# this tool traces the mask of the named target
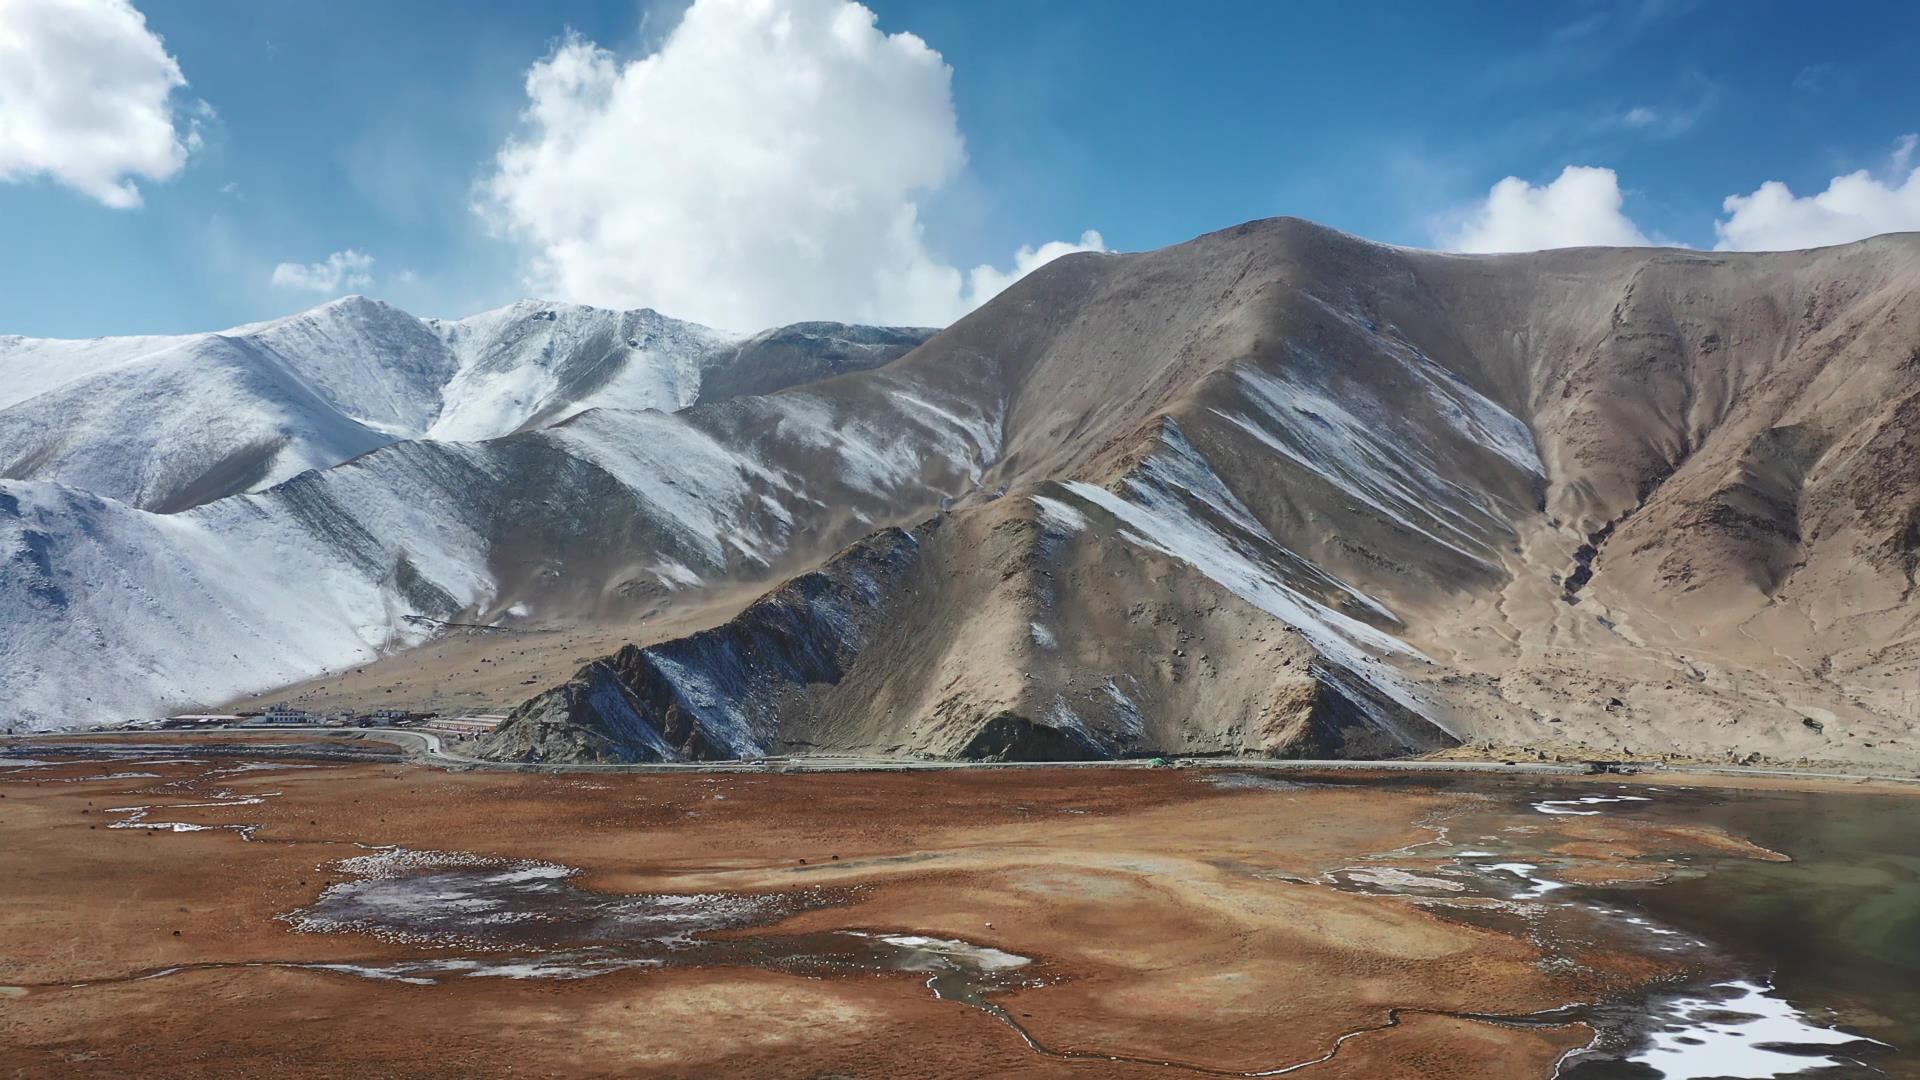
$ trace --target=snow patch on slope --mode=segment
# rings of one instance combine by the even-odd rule
[[[1487,546],[1467,526],[1459,512],[1446,504],[1477,497],[1440,477],[1420,449],[1389,441],[1392,428],[1384,407],[1365,409],[1363,414],[1332,395],[1302,379],[1245,366],[1236,373],[1257,413],[1252,416],[1215,410],[1215,414],[1247,432],[1264,445],[1325,480],[1390,521],[1476,563],[1490,565],[1483,554],[1468,549]]]
[[[658,522],[671,532],[678,546],[710,570],[727,567],[729,549],[762,566],[783,545],[784,535],[769,535],[754,527],[752,511],[762,506],[757,489],[787,487],[784,476],[747,454],[729,448],[707,432],[674,415],[658,412],[638,413],[595,411],[540,434],[570,453],[604,468],[658,514]]]
[[[1424,654],[1389,634],[1327,606],[1286,582],[1285,575],[1253,554],[1263,547],[1284,552],[1170,419],[1163,421],[1159,449],[1123,482],[1124,496],[1082,481],[1063,485],[1086,502],[1104,509],[1125,526],[1120,535],[1126,540],[1189,564],[1230,591],[1293,627],[1327,658],[1373,690],[1417,715],[1425,715],[1416,692],[1384,659],[1396,657],[1424,660]],[[1196,508],[1207,509],[1240,532],[1240,540],[1210,524]],[[1384,606],[1365,597],[1365,605],[1385,612]],[[1391,728],[1392,719],[1381,715],[1375,720]]]

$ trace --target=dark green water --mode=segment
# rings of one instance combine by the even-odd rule
[[[1920,799],[1831,793],[1687,791],[1672,789],[1633,815],[1713,825],[1793,858],[1788,864],[1732,858],[1714,859],[1706,874],[1620,895],[1654,917],[1703,937],[1751,968],[1771,971],[1777,992],[1804,1008],[1833,1010],[1847,1028],[1895,1046],[1896,1052],[1873,1063],[1890,1075],[1920,1076]]]
[[[1718,855],[1684,857],[1685,870],[1657,884],[1605,888],[1557,887],[1547,901],[1632,913],[1705,944],[1683,950],[1698,978],[1638,1000],[1600,1003],[1581,1016],[1603,1029],[1603,1047],[1565,1062],[1562,1080],[1651,1080],[1664,1074],[1629,1058],[1644,1058],[1652,1032],[1680,1033],[1672,1011],[1675,999],[1737,997],[1728,982],[1756,985],[1801,1014],[1810,1024],[1878,1041],[1845,1046],[1777,1045],[1788,1057],[1759,1068],[1729,1056],[1724,1076],[1920,1077],[1920,797],[1686,787],[1657,784],[1578,785],[1532,777],[1475,775],[1343,776],[1315,776],[1316,783],[1473,792],[1507,805],[1496,818],[1524,823],[1542,801],[1629,796],[1631,801],[1562,804],[1569,810],[1664,824],[1710,826],[1790,857],[1788,863]],[[1531,841],[1510,836],[1507,857],[1543,861],[1542,877],[1552,875],[1550,856],[1524,850]],[[1845,1059],[1837,1065],[1800,1068],[1794,1056]],[[1722,1073],[1699,1071],[1675,1075],[1718,1076]],[[1748,1021],[1744,1031],[1760,1031],[1765,1026]]]

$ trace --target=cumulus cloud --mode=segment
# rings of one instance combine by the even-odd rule
[[[1462,214],[1456,227],[1442,234],[1443,245],[1451,250],[1476,253],[1513,252],[1580,246],[1642,246],[1651,242],[1622,211],[1623,199],[1616,174],[1612,169],[1569,165],[1550,183],[1537,187],[1511,175],[1495,184],[1486,199]]]
[[[174,90],[187,85],[181,68],[128,0],[0,0],[0,182],[46,176],[116,209],[138,208],[143,200],[133,177],[162,182],[178,173],[200,141],[194,115],[179,116],[172,101]],[[211,112],[202,102],[196,109],[203,117]]]
[[[968,301],[973,305],[984,303],[1030,272],[1064,255],[1080,252],[1104,252],[1108,250],[1101,234],[1095,230],[1085,230],[1078,242],[1052,241],[1037,247],[1023,246],[1016,252],[1011,270],[1004,270],[988,265],[977,266],[970,272]]]
[[[951,70],[940,55],[914,34],[882,32],[872,11],[848,0],[696,0],[654,53],[627,60],[578,37],[567,38],[527,72],[525,130],[499,149],[493,174],[481,183],[477,208],[503,232],[529,245],[529,287],[559,298],[607,306],[651,305],[678,316],[743,330],[811,318],[944,325],[1048,259],[1072,250],[1105,250],[1099,234],[1021,249],[1009,271],[987,266],[965,273],[932,254],[924,237],[919,200],[950,182],[966,164],[952,99]]]
[[[372,284],[371,269],[375,261],[373,257],[357,250],[349,249],[332,253],[323,261],[306,264],[283,262],[276,266],[272,275],[272,285],[334,295],[345,289],[365,288]]]
[[[1910,167],[1920,137],[1910,133],[1896,140],[1884,181],[1864,170],[1833,178],[1822,193],[1798,197],[1781,181],[1768,181],[1750,194],[1729,196],[1722,207],[1730,217],[1715,223],[1718,250],[1790,250],[1844,243],[1882,233],[1920,229],[1920,168]]]

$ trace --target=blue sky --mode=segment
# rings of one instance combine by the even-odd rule
[[[166,95],[183,163],[162,178],[129,172],[141,205],[111,207],[54,156],[0,167],[0,333],[67,336],[208,329],[283,314],[352,287],[426,315],[459,316],[531,293],[642,305],[727,324],[796,313],[943,322],[1024,268],[1017,248],[1086,245],[1089,228],[1112,250],[1148,249],[1255,217],[1296,214],[1379,240],[1421,246],[1540,246],[1621,238],[1714,247],[1725,200],[1782,181],[1801,200],[1754,219],[1736,246],[1791,246],[1847,236],[1787,227],[1821,211],[1806,200],[1846,173],[1868,171],[1869,227],[1908,227],[1902,184],[1920,158],[1898,140],[1920,128],[1920,6],[1859,3],[1824,12],[1794,4],[1491,5],[1207,4],[1182,18],[1171,4],[871,0],[875,40],[910,32],[950,66],[951,120],[942,119],[938,64],[902,52],[781,122],[828,132],[829,157],[795,169],[755,158],[766,97],[705,113],[706,90],[757,79],[766,58],[727,68],[726,11],[713,11],[705,52],[688,43],[679,75],[546,137],[522,120],[528,74],[573,32],[581,65],[603,57],[609,82],[668,41],[686,9],[679,3],[327,3],[134,0],[187,83]],[[838,184],[851,173],[858,207],[784,206],[785,191]],[[339,276],[274,273],[280,264],[321,263],[338,251],[372,260]],[[1537,197],[1569,165],[1610,170],[1558,202]],[[510,137],[538,150],[502,189],[497,156]],[[877,237],[903,204],[917,214],[918,240]],[[778,58],[813,78],[816,66],[868,61],[826,53]],[[714,176],[771,170],[717,203]],[[837,20],[846,0],[805,0],[805,17]],[[942,283],[896,294],[892,278],[926,272]],[[790,220],[795,234],[769,253],[755,243]],[[0,109],[20,108],[19,94],[0,73]],[[725,157],[729,172],[676,181]],[[1488,192],[1511,175],[1510,205]]]

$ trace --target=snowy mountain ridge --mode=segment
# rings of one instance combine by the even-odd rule
[[[284,318],[203,334],[66,340],[0,337],[0,478],[56,481],[148,510],[173,512],[239,492],[259,491],[311,469],[326,468],[402,439],[482,440],[558,422],[593,407],[676,411],[700,399],[703,374],[742,361],[742,346],[756,339],[670,318],[648,309],[616,311],[529,299],[457,320],[421,319],[382,301],[350,295]],[[931,332],[830,325],[857,345],[879,344],[872,354],[841,346],[859,368],[890,359]],[[796,380],[765,372],[779,386],[818,374],[811,362]]]
[[[699,405],[679,413],[595,408],[561,423],[482,442],[402,440],[257,492],[231,495],[171,514],[154,513],[58,483],[0,479],[0,729],[96,724],[265,689],[366,662],[431,636],[417,619],[504,621],[634,610],[678,591],[725,579],[760,576],[788,558],[820,555],[853,539],[905,506],[922,515],[970,486],[998,449],[994,416],[974,413],[977,395],[875,371],[871,397],[859,408],[806,390]]]

